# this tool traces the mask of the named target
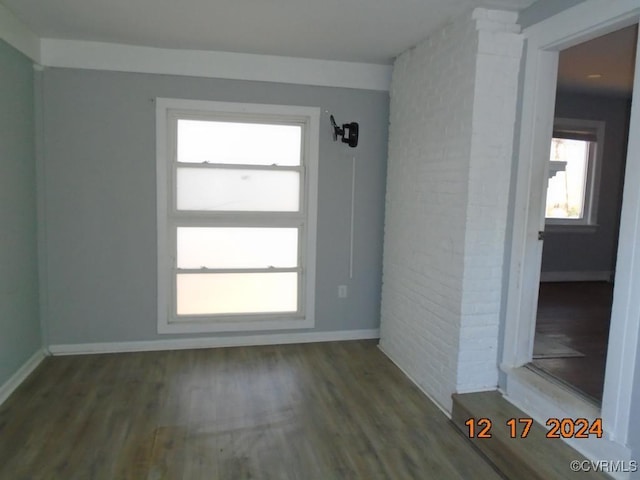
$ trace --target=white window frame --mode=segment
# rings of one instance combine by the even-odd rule
[[[314,328],[318,173],[319,128],[320,108],[313,107],[220,102],[164,98],[156,98],[157,198],[158,298],[158,332],[162,334],[276,330]],[[302,126],[301,193],[300,211],[295,213],[264,214],[257,212],[178,212],[175,201],[176,136],[177,118],[204,118],[213,120],[230,119],[237,121],[278,124],[296,124]],[[239,226],[238,217],[247,218],[254,214],[262,227],[283,226],[283,222],[300,228],[299,251],[300,263],[298,312],[283,314],[183,315],[178,319],[176,304],[176,233],[178,225],[209,226]],[[274,221],[274,216],[281,220]]]
[[[589,133],[596,136],[595,148],[590,148],[587,169],[587,175],[584,194],[583,217],[578,219],[562,218],[545,218],[545,231],[573,231],[577,230],[588,231],[595,231],[597,227],[597,216],[601,178],[602,164],[605,135],[605,122],[570,118],[554,118],[554,131],[573,131]]]

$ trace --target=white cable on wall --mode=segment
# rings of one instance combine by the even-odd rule
[[[349,278],[352,279],[353,277],[353,267],[354,245],[354,232],[355,210],[355,196],[356,174],[356,158],[354,155],[352,158],[352,174],[351,197],[351,207],[350,230],[350,241],[349,264]]]

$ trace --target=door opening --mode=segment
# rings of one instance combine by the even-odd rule
[[[531,367],[570,387],[598,406],[602,403],[616,263],[635,65],[638,25],[633,25],[561,51],[559,57],[553,133],[549,159],[546,194],[542,257],[533,352]]]

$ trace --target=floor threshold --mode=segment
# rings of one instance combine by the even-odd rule
[[[524,479],[539,480],[564,480],[575,475],[575,467],[589,462],[586,458],[559,438],[548,438],[546,427],[532,420],[522,411],[509,402],[497,391],[453,395],[453,404],[452,421],[456,426],[487,458],[507,479],[518,480]],[[597,479],[611,479],[607,474],[585,470],[580,472],[580,478]],[[523,439],[525,428],[529,423],[530,427]]]

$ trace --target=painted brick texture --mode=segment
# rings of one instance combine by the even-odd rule
[[[497,385],[497,345],[502,283],[502,268],[518,73],[522,44],[513,13],[477,9],[458,18],[397,59],[392,79],[381,324],[381,348],[424,390],[447,411],[451,409],[451,393],[492,388]]]

